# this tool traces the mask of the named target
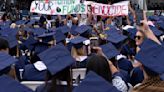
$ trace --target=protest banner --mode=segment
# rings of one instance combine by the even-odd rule
[[[128,15],[128,7],[129,1],[124,1],[110,5],[97,3],[93,3],[91,4],[92,10],[92,14],[95,15],[110,16],[115,16]]]
[[[50,15],[60,15],[75,14],[87,14],[87,8],[85,4],[81,3],[80,4],[80,0],[52,0],[54,1],[46,0],[41,0],[43,1],[39,0],[41,1],[34,1],[31,3],[30,12],[35,13],[45,14]]]

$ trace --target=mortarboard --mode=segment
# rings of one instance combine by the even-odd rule
[[[92,31],[92,28],[90,26],[86,25],[82,25],[78,27],[74,30],[80,34],[82,34],[87,31]]]
[[[56,30],[55,37],[56,43],[58,43],[64,40],[65,40],[66,36],[59,30],[57,32]]]
[[[159,16],[154,16],[156,15],[152,16],[149,16],[148,19],[152,21],[158,21],[159,20]]]
[[[137,60],[142,63],[145,67],[156,73],[161,74],[163,74],[164,72],[164,66],[163,68],[164,64],[163,60],[164,54],[164,47],[161,45],[160,45],[153,41],[149,39],[145,39],[141,46],[140,45],[141,49],[138,53],[137,53],[135,57],[136,59]]]
[[[157,24],[162,31],[164,31],[164,21],[161,21],[157,22]]]
[[[41,38],[42,40],[42,42],[48,43],[50,41],[54,39],[54,34],[56,33],[52,32],[50,33],[46,33],[39,36],[36,38]]]
[[[13,22],[9,21],[7,21],[3,22],[3,25],[6,26],[11,26],[9,25]]]
[[[111,31],[112,32],[109,31],[107,35],[108,35],[107,40],[113,43],[117,44],[125,40],[127,37],[121,34],[116,33]],[[109,32],[110,32],[110,33],[109,34]]]
[[[4,52],[0,52],[0,71],[6,68],[7,67],[8,67],[13,64],[18,60],[14,58],[8,54]]]
[[[70,40],[70,41],[73,45],[76,49],[77,47],[77,49],[82,47],[83,46],[83,42],[87,40],[88,39],[80,36],[79,36],[75,38]]]
[[[32,45],[38,42],[34,39],[35,38],[31,36],[22,44],[30,50],[31,50],[35,47]]]
[[[33,32],[34,30],[34,29],[29,27],[25,27],[24,30],[28,32]]]
[[[80,85],[74,89],[73,92],[121,92],[116,89],[118,88],[116,88],[111,84],[101,77],[95,73],[91,71],[89,71],[85,78],[82,82],[83,83],[78,84]]]
[[[43,52],[38,55],[45,65],[46,65],[48,70],[49,70],[52,75],[54,75],[59,72],[68,67],[72,65],[75,61],[66,47],[64,47],[64,45],[59,44],[55,46],[51,48],[50,48]]]
[[[76,25],[72,25],[70,33],[73,35],[76,35],[74,36],[79,35],[77,34],[79,33],[74,30],[78,27]]]
[[[33,49],[36,54],[38,54],[48,49],[50,45],[50,44],[42,42],[37,41],[37,42],[33,44],[34,48]]]
[[[5,36],[9,36],[14,35],[15,36],[17,34],[18,30],[18,28],[11,28],[9,27],[4,29],[0,32],[1,34],[1,35]]]
[[[36,20],[29,20],[29,21],[25,23],[28,25],[30,25],[35,24]]]
[[[12,48],[18,45],[18,42],[15,36],[10,35],[8,36],[3,36],[2,38],[6,39],[8,41],[10,49],[11,48]]]
[[[164,16],[158,16],[159,18],[159,20],[164,21]]]
[[[164,33],[162,31],[158,30],[159,29],[154,26],[149,26],[150,28],[156,36],[160,36]]]
[[[24,20],[19,20],[15,22],[17,25],[21,25],[25,24],[26,21]]]
[[[99,46],[103,49],[102,50],[104,53],[108,58],[109,59],[110,59],[120,54],[119,53],[119,52],[112,43],[108,43],[104,45]]]
[[[60,31],[65,34],[66,33],[70,32],[72,30],[67,26],[66,25],[64,26],[59,27],[55,30],[58,31]]]
[[[130,38],[134,40],[135,40],[136,32],[137,34],[137,29],[135,28],[130,28],[127,30],[129,38]]]
[[[34,30],[34,34],[38,36],[43,34],[48,30],[41,28],[35,28]]]
[[[28,88],[25,86],[21,84],[17,81],[6,75],[2,75],[1,77],[0,75],[0,83],[1,81],[0,90],[2,92],[14,92],[12,91],[17,92],[34,92],[29,88]]]

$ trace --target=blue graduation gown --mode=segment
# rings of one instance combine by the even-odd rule
[[[39,71],[35,68],[33,64],[28,64],[30,65],[26,65],[24,69],[23,78],[23,80],[34,81],[41,81],[45,80],[47,72],[46,70],[40,71]]]

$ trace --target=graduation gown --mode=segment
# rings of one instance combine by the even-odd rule
[[[41,81],[45,80],[45,79],[47,72],[46,70],[40,71],[39,71],[35,68],[33,64],[29,64],[25,66],[23,76],[23,80],[34,81]]]

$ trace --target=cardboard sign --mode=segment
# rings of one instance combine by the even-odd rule
[[[110,16],[115,16],[128,15],[128,7],[129,1],[124,1],[122,2],[116,3],[112,5],[102,4],[97,3],[93,3],[91,4],[92,10],[92,14],[95,15]]]
[[[46,0],[44,1],[34,1],[31,3],[30,12],[43,14],[52,15],[60,15],[75,14],[87,14],[87,9],[86,5],[85,5],[82,3],[80,3],[80,0],[54,0],[52,1]]]

